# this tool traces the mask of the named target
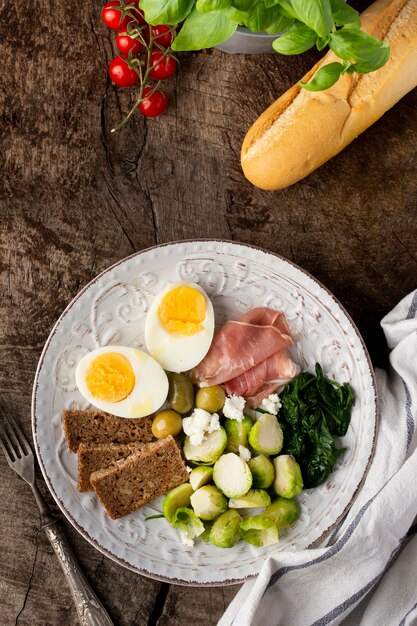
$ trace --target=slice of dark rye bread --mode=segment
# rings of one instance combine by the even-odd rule
[[[91,474],[90,479],[92,485],[102,504],[112,519],[118,519],[136,510],[175,487],[188,481],[189,477],[185,464],[181,456],[180,451],[171,435],[163,439],[145,445],[125,459],[116,462],[111,468],[101,469]]]
[[[90,475],[94,472],[100,469],[109,467],[117,461],[126,457],[140,449],[143,444],[139,443],[121,444],[87,444],[81,443],[78,448],[78,476],[77,489],[81,492],[89,492],[94,490],[90,482]]]
[[[91,444],[113,443],[124,444],[136,442],[141,443],[147,443],[153,440],[152,429],[152,419],[148,417],[129,419],[119,417],[97,410],[64,410],[63,415],[63,428],[71,451],[77,452],[80,443]]]

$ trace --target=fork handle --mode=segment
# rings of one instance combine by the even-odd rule
[[[67,580],[74,600],[78,615],[79,621],[81,626],[114,626],[112,621],[87,581],[63,533],[57,525],[56,520],[52,520],[42,526],[52,546]]]

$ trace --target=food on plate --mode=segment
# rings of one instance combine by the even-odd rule
[[[196,466],[191,472],[189,476],[189,481],[193,489],[196,490],[210,482],[212,479],[213,472],[213,468],[209,466]]]
[[[182,431],[182,419],[180,414],[172,410],[166,409],[156,414],[152,423],[152,432],[155,437],[159,439],[163,438],[169,435],[176,436]]]
[[[186,459],[193,462],[200,463],[206,463],[211,464],[216,461],[225,449],[227,442],[227,436],[224,428],[220,427],[219,429],[206,434],[206,435],[202,442],[198,444],[192,444],[190,435],[186,437],[183,444],[183,452]]]
[[[271,499],[269,495],[266,490],[260,489],[250,489],[246,494],[240,497],[232,498],[229,501],[229,508],[236,509],[256,508],[261,507],[265,507],[271,504]]]
[[[389,44],[391,51],[388,62],[376,72],[361,74],[346,72],[329,88],[321,92],[309,91],[296,84],[287,91],[262,114],[247,133],[241,149],[241,163],[245,176],[255,185],[264,189],[280,189],[299,181],[340,151],[378,119],[407,93],[417,85],[417,2],[413,0],[378,0],[360,15],[363,31],[383,40],[385,45]],[[352,60],[348,50],[336,43],[331,51],[304,76],[303,83],[310,83],[315,80],[320,69],[326,67],[328,72],[335,69],[340,71],[340,58],[334,53],[343,54],[347,61]],[[360,44],[356,31],[348,31],[351,40],[350,47]],[[337,33],[346,33],[347,26]]]
[[[113,443],[117,444],[142,443],[147,443],[153,440],[152,431],[152,420],[148,417],[140,419],[126,419],[118,417],[102,411],[92,410],[83,410],[64,410],[62,422],[64,431],[69,447],[72,452],[77,452],[80,444],[92,445]]]
[[[283,454],[274,458],[273,461],[275,472],[275,479],[273,485],[273,487],[277,495],[286,498],[293,498],[299,494],[303,488],[303,480],[299,464],[296,461],[293,456]]]
[[[169,383],[169,388],[167,400],[171,408],[181,414],[186,414],[191,410],[194,404],[194,387],[188,375],[184,373],[167,372]]]
[[[112,466],[108,468],[104,468],[92,473],[90,479],[93,488],[107,512],[112,519],[117,519],[134,511],[173,488],[188,481],[188,473],[184,462],[181,457],[180,451],[173,437],[169,436],[163,439],[142,446],[142,448],[125,459],[118,461]]]
[[[264,511],[263,515],[273,520],[279,531],[287,528],[294,524],[300,518],[301,509],[299,503],[295,500],[281,497],[277,497],[273,501]]]
[[[196,366],[206,355],[212,342],[214,330],[214,313],[212,303],[202,288],[194,283],[177,282],[170,284],[157,295],[148,312],[145,325],[145,340],[148,351],[161,365],[166,370],[178,373],[187,371]]]
[[[75,373],[77,387],[86,400],[99,409],[113,414],[120,417],[133,418],[147,416],[159,409],[166,399],[168,392],[168,380],[166,374],[158,362],[148,354],[138,349],[120,346],[107,346],[89,352],[78,362]]]
[[[197,390],[195,401],[196,407],[203,409],[211,413],[214,413],[223,409],[226,399],[226,394],[223,388],[219,385],[213,385],[215,386],[201,388]]]
[[[248,463],[253,479],[253,488],[266,489],[273,484],[275,476],[274,466],[269,458],[263,454],[259,454],[258,456],[255,456],[248,461]]]
[[[163,515],[170,523],[177,509],[191,506],[190,505],[190,500],[191,496],[194,492],[194,490],[190,483],[186,482],[170,490],[165,496],[163,506]]]
[[[237,510],[229,509],[217,518],[210,530],[209,541],[219,548],[232,548],[241,538],[239,527],[242,519]]]
[[[78,474],[77,489],[81,492],[89,492],[94,490],[90,482],[90,477],[92,473],[100,469],[109,467],[117,461],[127,457],[132,453],[140,449],[143,444],[139,443],[119,444],[114,444],[110,443],[94,445],[81,443],[78,448]]]
[[[249,517],[241,522],[239,526],[239,529],[243,539],[247,542],[257,547],[264,547],[276,544],[279,540],[277,527],[273,520],[263,515],[258,515]]]
[[[205,387],[224,383],[244,373],[273,354],[293,345],[293,341],[283,313],[260,307],[252,309],[243,315],[236,321],[229,321],[220,329],[216,332],[206,357],[191,372],[192,379],[201,387]]]
[[[342,437],[346,434],[349,425],[354,398],[352,390],[348,383],[340,384],[324,376],[321,366],[317,363],[315,367],[315,375],[306,371],[285,386],[280,395],[282,406],[279,413],[279,419],[284,432],[284,453],[293,455],[300,465],[305,488],[316,487],[326,480],[344,449],[337,447],[335,436]]]
[[[276,416],[264,413],[253,425],[249,434],[249,442],[253,449],[261,453],[271,455],[279,454],[283,445],[283,432]]]
[[[205,532],[205,528],[203,522],[199,519],[192,509],[184,507],[177,509],[172,519],[172,526],[180,531],[181,538],[183,543],[191,547],[194,545],[194,540]]]
[[[233,452],[239,455],[239,447],[241,446],[248,447],[248,439],[250,431],[253,425],[252,419],[248,416],[243,416],[242,420],[226,418],[224,422],[224,427],[227,434],[227,439],[226,452]]]
[[[262,402],[268,398],[277,388],[281,387],[300,373],[299,365],[295,364],[285,351],[280,351],[275,353],[247,371],[232,379],[224,383],[224,388],[229,395],[244,396],[247,406],[254,408],[262,406]]]
[[[228,501],[224,494],[213,485],[206,485],[195,490],[190,499],[192,508],[198,517],[203,520],[213,520],[228,509]]]
[[[213,480],[216,486],[229,498],[237,498],[246,494],[252,486],[252,475],[246,462],[237,455],[233,453],[228,453],[221,456],[215,463],[213,471]]]

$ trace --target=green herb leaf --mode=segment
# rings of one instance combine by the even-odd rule
[[[351,27],[360,28],[361,24],[359,17],[359,13],[345,2],[342,0],[330,0],[332,14],[336,26],[341,26],[348,25]]]
[[[235,31],[237,27],[237,23],[230,20],[219,12],[199,13],[195,7],[185,21],[179,33],[172,43],[172,50],[177,51],[198,50],[212,47],[228,39]]]
[[[334,26],[330,4],[330,0],[291,0],[291,4],[297,18],[304,24],[316,32],[318,36],[322,38],[328,36],[332,30]]]
[[[291,27],[294,23],[294,19],[288,17],[283,15],[279,7],[273,7],[274,15],[271,15],[269,25],[265,29],[267,33],[272,34],[276,34],[281,33]]]
[[[197,0],[196,5],[197,10],[202,13],[223,10],[228,8],[232,5],[232,0]]]
[[[337,82],[344,69],[343,63],[334,62],[324,66],[318,70],[311,81],[307,83],[300,82],[300,85],[305,89],[309,91],[321,91],[329,88]]]
[[[390,51],[388,43],[380,40],[358,29],[351,29],[346,27],[331,34],[329,45],[335,54],[340,58],[349,61],[355,61],[355,71],[362,73],[367,73],[375,70],[383,66],[387,61],[389,57]]]
[[[146,517],[144,521],[146,522],[146,521],[154,519],[164,518],[164,515],[160,514],[155,514],[157,515],[154,515]]]
[[[144,11],[146,21],[150,24],[155,25],[161,24],[174,25],[184,20],[191,11],[194,5],[194,0],[141,0],[140,8]]]
[[[273,42],[273,47],[276,52],[286,55],[300,54],[311,48],[315,45],[317,37],[315,31],[299,22],[296,22],[282,35]]]
[[[249,13],[248,17],[245,21],[245,26],[253,32],[259,32],[264,31],[268,24],[268,10],[263,2],[257,2]]]
[[[335,463],[344,449],[337,447],[334,435],[344,436],[349,425],[354,394],[347,383],[341,384],[325,378],[320,365],[316,364],[315,375],[308,373],[304,373],[286,385],[280,395],[282,406],[279,415],[282,428],[284,432],[284,453],[293,455],[300,465],[305,487],[310,488],[321,484],[328,476],[332,470]],[[343,71],[347,71],[343,64],[339,64]]]

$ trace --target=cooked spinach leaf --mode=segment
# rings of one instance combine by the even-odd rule
[[[306,372],[289,382],[284,388],[280,395],[282,406],[279,417],[284,433],[284,453],[293,455],[300,465],[305,487],[310,488],[318,486],[327,479],[344,448],[337,448],[335,436],[344,436],[349,426],[353,401],[353,393],[348,383],[340,384],[324,377],[321,366],[318,362],[315,367],[315,375]]]

